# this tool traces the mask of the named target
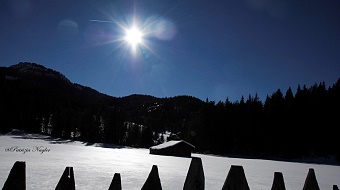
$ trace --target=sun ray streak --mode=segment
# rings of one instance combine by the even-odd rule
[[[107,23],[118,23],[116,21],[112,21],[100,20],[96,20],[92,19],[94,20],[90,20],[90,22],[94,22]]]

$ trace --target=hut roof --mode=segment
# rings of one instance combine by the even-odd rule
[[[195,148],[195,146],[183,140],[173,140],[166,142],[149,148],[152,149],[156,150],[160,149],[164,149],[165,148],[174,146],[180,143],[184,143],[193,148]]]

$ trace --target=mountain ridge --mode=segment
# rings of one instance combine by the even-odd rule
[[[196,101],[203,101],[195,97],[186,95],[180,95],[172,97],[161,98],[150,95],[144,94],[133,94],[121,97],[106,94],[99,91],[93,88],[76,83],[74,83],[66,77],[66,76],[59,72],[36,63],[26,62],[20,62],[17,64],[15,64],[8,67],[0,67],[0,78],[1,76],[8,80],[15,80],[19,77],[25,77],[23,78],[32,77],[38,77],[54,79],[63,81],[74,87],[79,90],[83,90],[85,89],[94,93],[98,93],[116,99],[120,99],[128,101],[128,100],[139,99],[146,101],[150,101],[153,102],[158,101],[162,99],[173,98],[185,98],[196,99]]]
[[[4,77],[6,81],[7,80],[15,80],[19,77],[46,77],[54,79],[59,79],[63,81],[73,85],[80,90],[84,89],[85,88],[89,90],[95,91],[101,94],[104,94],[93,88],[76,83],[74,83],[61,73],[57,71],[36,63],[26,62],[20,62],[17,64],[11,65],[7,67],[0,67],[0,76]],[[129,99],[132,97],[148,97],[152,99],[159,99],[159,98],[151,95],[139,94],[133,94],[121,97],[117,97],[112,95],[105,94],[105,95],[115,98]]]
[[[7,68],[13,69],[21,73],[33,74],[38,75],[43,75],[48,76],[66,81],[67,82],[71,83],[71,81],[64,75],[59,72],[49,68],[47,68],[44,66],[39,64],[27,62],[20,62],[20,63],[13,65],[12,65]]]

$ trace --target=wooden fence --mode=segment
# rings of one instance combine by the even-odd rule
[[[201,158],[196,157],[192,157],[188,172],[184,183],[183,190],[204,190],[205,186],[205,178]],[[26,165],[25,161],[16,161],[13,166],[5,183],[2,190],[26,190]],[[238,165],[231,165],[229,172],[223,185],[222,190],[250,190],[245,175],[243,167]],[[75,183],[73,167],[66,167],[55,189],[56,190],[75,190]],[[153,165],[151,171],[141,189],[142,190],[162,190],[161,179],[160,181],[157,165]],[[320,190],[313,167],[310,168],[308,173],[302,190]],[[274,172],[274,177],[271,190],[285,190],[285,185],[282,173],[280,172]],[[107,190],[122,190],[120,173],[115,173],[111,182]],[[333,184],[333,190],[339,190],[338,186]]]

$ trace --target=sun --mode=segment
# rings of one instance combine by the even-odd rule
[[[135,27],[133,27],[129,29],[125,30],[125,33],[124,40],[133,47],[135,47],[143,42],[143,34],[141,30],[134,26]]]

